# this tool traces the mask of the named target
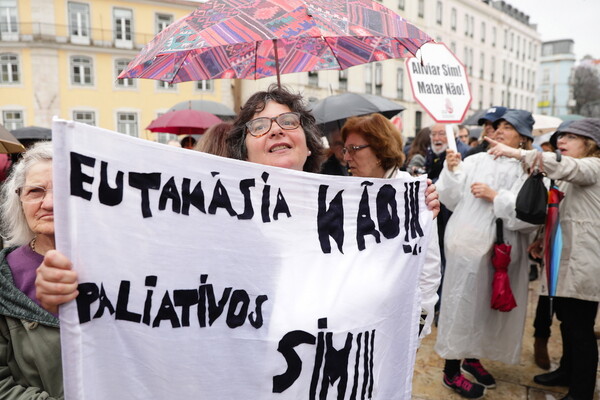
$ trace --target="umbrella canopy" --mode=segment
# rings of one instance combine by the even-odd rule
[[[22,140],[52,140],[52,133],[51,129],[42,127],[34,126],[25,127],[12,130],[11,132],[17,139]]]
[[[19,153],[24,151],[25,147],[7,130],[0,124],[0,153],[6,154],[13,153]]]
[[[391,118],[406,108],[386,98],[373,95],[353,93],[345,93],[338,95],[330,96],[316,103],[312,110],[312,113],[316,120],[317,124],[323,124],[340,120],[344,120],[353,116],[359,116],[374,113],[380,113],[389,118]]]
[[[201,4],[192,13],[170,25],[152,40],[118,77],[121,78],[149,78],[175,83],[187,81],[228,78],[244,78],[257,79],[270,76],[277,76],[289,73],[322,70],[341,70],[356,65],[387,59],[414,56],[420,47],[432,38],[383,5],[373,0],[258,0],[250,2],[246,0],[213,0]]]
[[[491,308],[504,312],[508,312],[517,306],[514,296],[511,289],[507,268],[511,260],[510,254],[512,246],[504,242],[503,237],[503,226],[502,219],[496,219],[497,237],[496,243],[494,244],[492,258],[492,264],[494,268],[494,274],[492,284],[492,289]]]
[[[168,112],[160,116],[151,122],[147,129],[153,132],[157,132],[170,133],[180,135],[202,134],[208,128],[222,121],[221,119],[214,115],[204,111],[185,109],[183,110]]]
[[[462,122],[463,125],[478,125],[478,120],[486,114],[488,109],[482,109],[477,111],[469,117]]]
[[[544,255],[545,261],[548,289],[549,296],[555,296],[556,292],[562,247],[562,234],[559,216],[559,204],[565,194],[559,190],[554,181],[552,181],[548,196],[548,206],[545,227],[544,247],[545,251]]]
[[[236,112],[224,104],[213,101],[205,100],[189,100],[178,103],[169,109],[169,111],[176,111],[189,109],[207,112],[217,116],[223,119],[232,119],[237,116]]]
[[[550,132],[554,132],[563,121],[557,117],[539,114],[533,114],[534,122],[532,134],[535,136]]]

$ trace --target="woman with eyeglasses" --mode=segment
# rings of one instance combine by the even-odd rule
[[[376,113],[365,116],[352,117],[347,120],[341,130],[342,138],[345,144],[343,149],[344,159],[348,164],[351,175],[368,178],[396,178],[404,174],[409,177],[408,173],[400,170],[405,158],[401,135],[393,123],[380,114]],[[437,230],[437,224],[432,224],[431,238],[426,253],[426,260],[420,278],[419,290],[421,298],[422,315],[420,337],[421,339],[431,332],[431,325],[434,318],[434,309],[438,299],[437,290],[439,286],[441,277],[440,251]]]
[[[29,149],[15,166],[2,187],[0,209],[2,217],[2,233],[11,245],[0,252],[0,398],[21,399],[63,399],[63,394],[59,325],[57,317],[41,307],[36,297],[35,281],[37,268],[41,263],[45,253],[55,248],[52,182],[52,150],[50,142],[41,142]]]

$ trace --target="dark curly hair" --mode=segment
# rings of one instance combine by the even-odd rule
[[[246,123],[253,119],[255,115],[265,109],[268,102],[272,101],[289,107],[292,112],[296,112],[300,114],[301,125],[305,134],[307,146],[311,153],[308,157],[302,169],[308,172],[319,172],[324,158],[324,151],[320,131],[316,124],[315,119],[306,107],[303,97],[299,94],[292,93],[289,89],[272,84],[266,91],[261,91],[254,94],[249,98],[241,109],[233,123],[233,126],[228,135],[227,142],[230,157],[242,160],[247,160],[248,156],[245,142],[246,132]]]
[[[378,113],[368,115],[348,118],[341,131],[343,140],[346,141],[349,134],[356,133],[362,136],[368,143],[378,159],[381,161],[381,167],[385,170],[395,167],[400,167],[404,164],[405,155],[403,151],[403,146],[401,134],[392,122],[382,115]]]

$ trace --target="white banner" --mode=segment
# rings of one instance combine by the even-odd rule
[[[424,205],[425,178],[384,180],[318,175],[226,159],[138,139],[78,123],[56,120],[53,127],[55,208],[57,248],[71,259],[79,275],[79,297],[60,309],[65,395],[67,400],[146,399],[384,399],[409,399],[418,333],[418,279],[431,226],[431,213]]]

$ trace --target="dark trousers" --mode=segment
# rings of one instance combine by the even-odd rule
[[[551,334],[552,317],[550,314],[550,303],[549,296],[540,295],[537,304],[535,317],[533,325],[535,330],[534,331],[534,337],[539,338],[549,338]],[[552,311],[554,312],[554,308]]]
[[[593,400],[598,362],[598,349],[594,329],[595,320],[599,302],[581,300],[572,298],[555,297],[553,303],[557,318],[561,321],[561,329],[563,344],[563,355],[561,359],[559,369],[563,370],[568,374],[570,382],[569,389],[569,394],[577,399],[586,400]]]

